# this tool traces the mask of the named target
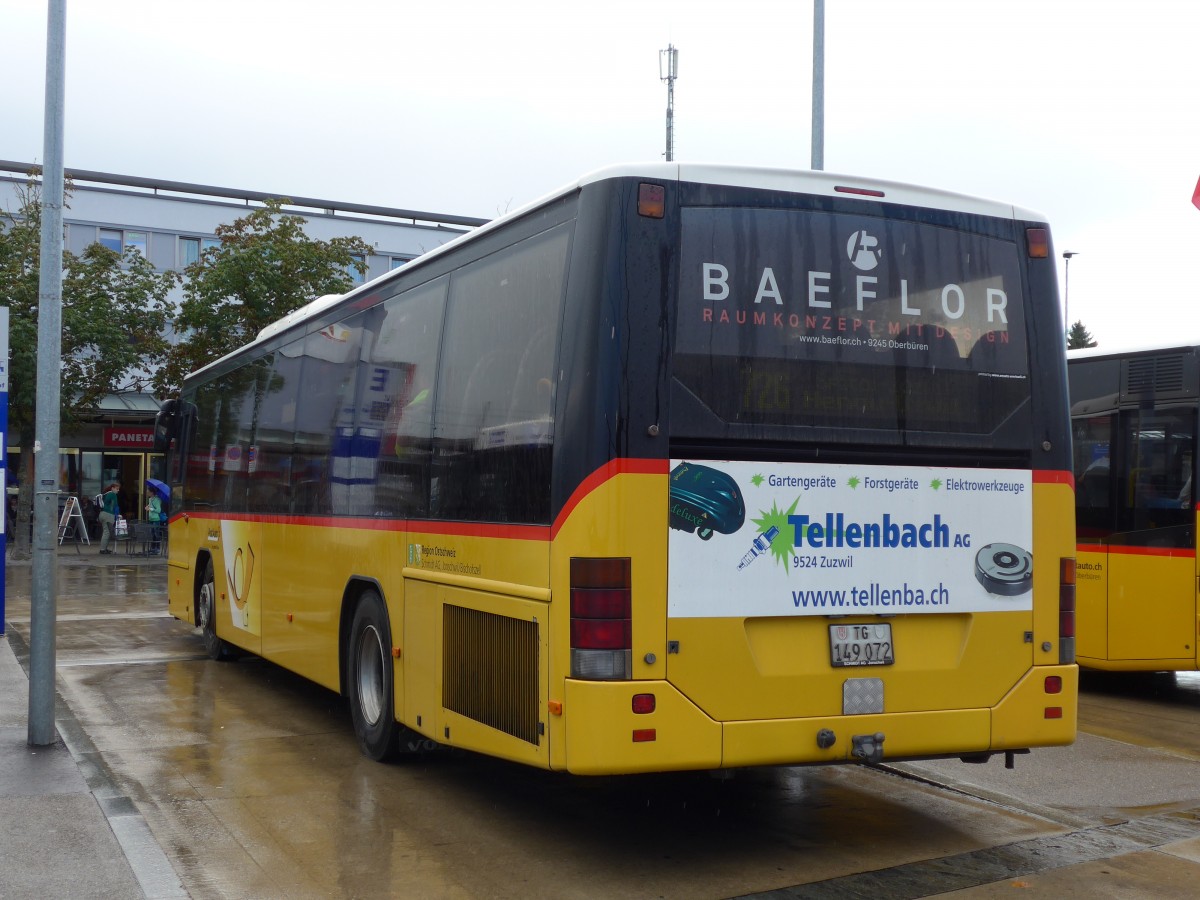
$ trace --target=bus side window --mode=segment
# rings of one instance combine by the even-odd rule
[[[508,421],[517,422],[553,418],[553,367],[554,337],[552,328],[547,325],[531,336],[518,364],[512,398],[508,413]]]

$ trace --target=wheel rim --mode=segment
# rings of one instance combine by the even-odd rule
[[[385,693],[383,675],[385,669],[381,636],[375,626],[369,626],[363,631],[359,646],[357,672],[357,691],[360,710],[366,722],[373,726],[379,721],[382,712]]]
[[[212,619],[214,608],[214,597],[215,591],[213,582],[207,582],[202,587],[200,592],[198,613],[199,615],[199,624],[202,629],[207,629]]]

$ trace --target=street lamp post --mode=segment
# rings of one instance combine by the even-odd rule
[[[1077,251],[1065,251],[1061,254],[1064,259],[1064,316],[1067,342],[1069,343],[1069,338],[1071,327],[1069,316],[1069,267],[1070,261],[1075,255],[1079,255]]]

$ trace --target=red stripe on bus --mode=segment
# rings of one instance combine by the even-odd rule
[[[552,537],[557,535],[563,525],[583,499],[613,477],[622,474],[637,474],[668,475],[670,470],[669,460],[623,458],[613,460],[593,472],[578,486],[562,509],[552,528]]]
[[[1062,484],[1071,487],[1073,491],[1076,484],[1074,476],[1070,471],[1054,470],[1033,470],[1033,482],[1036,484]]]
[[[1196,554],[1195,548],[1166,548],[1100,544],[1077,544],[1077,553],[1104,553],[1121,555],[1190,558],[1194,558]]]
[[[547,541],[550,537],[549,526],[495,524],[397,519],[380,519],[368,517],[344,517],[261,514],[224,513],[198,511],[178,514],[199,519],[250,522],[264,524],[318,527],[335,527],[357,530],[400,532]]]

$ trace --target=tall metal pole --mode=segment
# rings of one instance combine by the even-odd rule
[[[811,169],[816,170],[823,170],[824,166],[823,146],[824,142],[824,0],[814,0],[813,53],[811,157]]]
[[[1064,259],[1064,323],[1066,331],[1066,341],[1069,349],[1071,325],[1069,317],[1069,267],[1070,261],[1073,256],[1077,255],[1078,251],[1064,251],[1062,255]]]
[[[64,177],[63,126],[65,83],[65,44],[66,0],[50,0],[48,13],[41,238],[40,255],[35,435],[34,536],[31,590],[31,621],[28,744],[41,747],[55,742],[54,714],[56,602],[58,497],[60,471],[59,446]]]
[[[678,74],[678,50],[669,44],[667,50],[660,52],[660,80],[667,81],[668,91],[668,103],[666,113],[666,143],[665,160],[674,161],[674,123],[673,96],[674,82]]]

